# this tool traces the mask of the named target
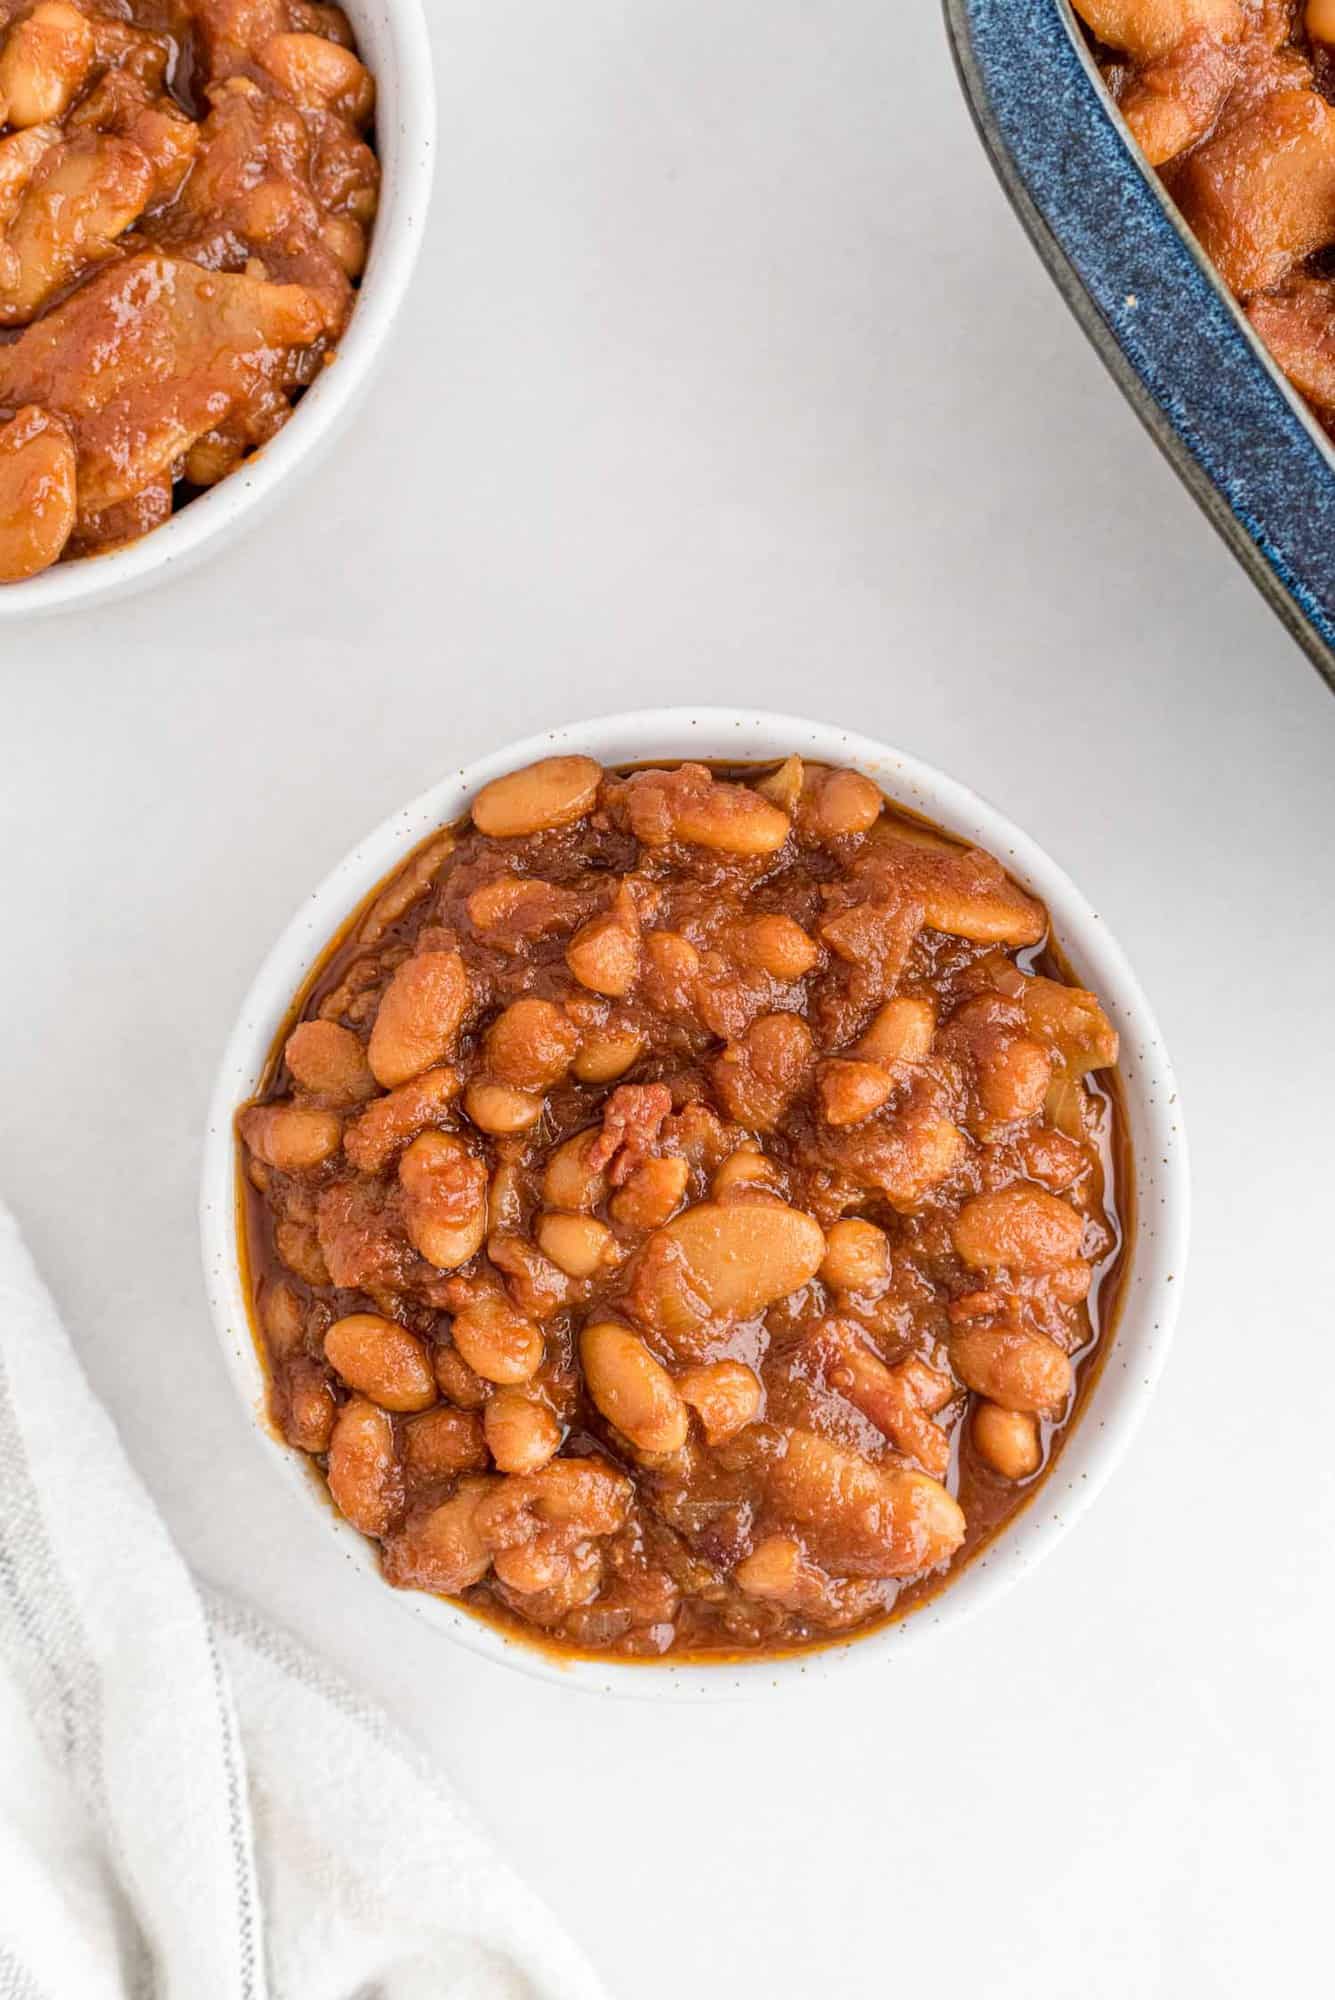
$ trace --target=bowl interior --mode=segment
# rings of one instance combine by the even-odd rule
[[[367,1577],[383,1605],[396,1600],[480,1654],[574,1687],[643,1697],[700,1699],[746,1696],[826,1678],[855,1664],[885,1666],[1017,1582],[1083,1513],[1131,1437],[1162,1369],[1180,1291],[1187,1232],[1186,1151],[1174,1079],[1153,1015],[1120,949],[1066,875],[1019,829],[961,784],[902,752],[824,723],[754,712],[669,710],[599,719],[531,738],[445,777],[361,842],[310,897],[279,940],[256,978],[226,1050],[213,1096],[205,1142],[201,1213],[205,1276],[212,1312],[234,1380],[279,1473],[319,1511],[349,1561]],[[1077,977],[1099,993],[1123,1039],[1120,1066],[1132,1153],[1136,1218],[1115,1337],[1086,1408],[1051,1475],[998,1539],[941,1594],[898,1623],[794,1657],[712,1665],[620,1664],[558,1656],[506,1635],[451,1603],[416,1592],[389,1592],[370,1544],[332,1511],[311,1464],[271,1432],[240,1272],[232,1113],[253,1090],[295,993],[351,911],[431,830],[460,816],[483,783],[523,763],[562,751],[585,752],[608,764],[681,758],[778,759],[790,753],[854,765],[895,800],[992,853],[1049,908],[1054,934]]]
[[[278,435],[221,482],[137,542],[109,553],[60,564],[29,580],[0,587],[0,618],[35,616],[130,592],[158,572],[179,571],[271,500],[290,473],[322,447],[366,387],[374,363],[410,278],[420,242],[430,193],[436,138],[436,113],[429,39],[420,0],[341,0],[356,32],[360,53],[377,80],[376,143],[383,170],[381,202],[357,301],[334,365],[324,370]]]

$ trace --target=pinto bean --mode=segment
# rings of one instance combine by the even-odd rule
[[[499,1470],[506,1473],[529,1473],[546,1464],[555,1454],[561,1444],[562,1428],[552,1410],[536,1397],[518,1388],[497,1388],[488,1400],[484,1414],[486,1443]]]
[[[364,1046],[353,1032],[331,1021],[317,1019],[301,1022],[288,1038],[284,1051],[287,1065],[300,1090],[309,1095],[319,1096],[336,1110],[359,1104],[376,1094],[377,1086],[368,1066]]]
[[[806,1430],[789,1431],[785,1452],[769,1470],[768,1502],[780,1521],[800,1532],[820,1561],[841,1575],[891,1578],[933,1568],[948,1558],[964,1539],[965,1518],[957,1503],[939,1482],[921,1473],[875,1466],[857,1453]]]
[[[835,1223],[827,1233],[825,1255],[818,1273],[824,1282],[837,1290],[865,1292],[883,1289],[890,1276],[890,1255],[888,1239],[884,1231],[871,1222],[858,1218],[845,1218]]]
[[[297,1448],[311,1454],[327,1453],[331,1443],[337,1408],[332,1391],[317,1363],[303,1362],[295,1365],[290,1375],[287,1405],[282,1427],[285,1440]]]
[[[428,1512],[412,1519],[385,1540],[382,1558],[386,1580],[398,1587],[410,1587],[452,1595],[482,1580],[491,1566],[491,1553],[477,1529],[478,1517],[498,1481],[482,1476],[464,1479],[455,1495]]]
[[[787,1536],[773,1535],[763,1538],[733,1572],[734,1580],[747,1593],[797,1609],[801,1609],[803,1594],[799,1583],[807,1566],[799,1541]]]
[[[951,1361],[957,1375],[970,1389],[1007,1410],[1052,1415],[1064,1408],[1073,1388],[1073,1371],[1068,1355],[1044,1334],[968,1323],[953,1329],[950,1339]]]
[[[978,1094],[984,1109],[992,1118],[1009,1122],[1029,1119],[1037,1115],[1044,1105],[1053,1069],[1052,1058],[1043,1044],[1027,1036],[1003,1036],[998,1039],[978,1064]]]
[[[493,838],[520,837],[572,824],[593,808],[603,774],[600,766],[590,758],[579,755],[563,755],[542,760],[490,782],[479,793],[473,805],[472,819],[479,831]]]
[[[488,1460],[482,1418],[475,1412],[438,1405],[411,1419],[403,1428],[403,1460],[408,1479],[420,1485],[444,1480],[464,1473],[485,1470]]]
[[[1019,996],[1030,1032],[1051,1047],[1065,1069],[1075,1076],[1116,1064],[1118,1053],[1118,1035],[1094,994],[1039,976],[1026,977]]]
[[[902,995],[883,1004],[854,1048],[854,1054],[865,1060],[885,1065],[897,1062],[919,1063],[930,1053],[935,1027],[935,1009],[927,999]]]
[[[541,1120],[545,1101],[543,1096],[484,1078],[470,1082],[465,1090],[463,1104],[468,1117],[478,1129],[493,1135],[509,1135],[532,1129]]]
[[[395,1449],[393,1426],[389,1414],[365,1398],[356,1395],[340,1410],[334,1425],[329,1448],[327,1477],[331,1495],[343,1515],[365,1535],[380,1536],[387,1532],[403,1505],[403,1480]]]
[[[342,1138],[341,1120],[332,1112],[305,1107],[286,1100],[271,1104],[251,1107],[241,1113],[238,1123],[243,1141],[260,1160],[281,1173],[296,1174],[311,1171],[337,1152]]]
[[[484,1295],[455,1316],[452,1331],[453,1344],[469,1367],[485,1381],[512,1386],[530,1380],[542,1363],[543,1339],[540,1328],[501,1294]]]
[[[680,1156],[667,1155],[644,1160],[630,1175],[611,1200],[610,1211],[615,1222],[624,1228],[651,1229],[666,1223],[682,1204],[689,1181],[689,1163]]]
[[[589,1393],[598,1410],[639,1449],[656,1454],[679,1451],[686,1442],[688,1423],[686,1408],[670,1376],[633,1332],[613,1322],[599,1322],[585,1326],[580,1337],[580,1354]]]
[[[73,441],[63,419],[31,403],[20,409],[8,423],[0,423],[0,583],[20,581],[41,572],[57,560],[74,529],[77,515],[76,456]],[[6,252],[0,239],[0,261]]]
[[[310,111],[334,114],[359,127],[368,124],[372,115],[375,94],[373,77],[353,53],[318,33],[286,32],[273,35],[260,48],[259,62],[294,103]]]
[[[791,830],[788,816],[747,786],[718,780],[702,765],[686,764],[673,771],[639,773],[625,783],[624,798],[632,833],[648,847],[674,840],[743,858],[770,855],[783,846]]]
[[[889,1100],[895,1089],[894,1079],[889,1072],[878,1064],[864,1060],[834,1058],[821,1063],[817,1072],[816,1090],[825,1123],[837,1127],[856,1124],[875,1113]]]
[[[422,1411],[436,1401],[436,1387],[430,1355],[425,1342],[399,1324],[372,1313],[356,1313],[336,1321],[325,1334],[324,1349],[329,1363],[349,1386],[383,1409],[398,1412]]]
[[[815,825],[824,839],[837,839],[864,834],[876,823],[885,802],[883,795],[874,783],[858,772],[848,769],[835,769],[828,772],[820,783],[814,798]]]
[[[587,1033],[574,1060],[573,1073],[580,1082],[595,1084],[613,1081],[627,1072],[643,1053],[645,1044],[641,1035],[633,1030],[606,1029]]]
[[[566,962],[577,981],[587,989],[607,997],[622,998],[632,992],[638,978],[640,962],[640,943],[638,934],[619,914],[607,914],[590,919],[575,935],[566,951]]]
[[[458,1136],[429,1130],[411,1142],[399,1163],[398,1178],[403,1197],[404,1222],[410,1239],[421,1256],[441,1270],[455,1269],[475,1255],[482,1243],[486,1227],[487,1177],[485,1165]]]
[[[831,1129],[822,1148],[823,1156],[854,1184],[879,1193],[896,1209],[913,1214],[927,1193],[951,1177],[966,1159],[969,1145],[963,1133],[942,1112],[941,1101],[926,1077],[912,1087],[903,1102],[858,1125]]]
[[[897,863],[903,889],[917,899],[925,922],[931,928],[975,942],[1021,946],[1039,943],[1046,931],[1046,918],[1042,906],[1025,895],[1008,877],[995,859],[977,849],[964,850],[921,842],[908,836],[902,824],[886,828],[884,848]]]
[[[525,996],[511,1003],[489,1026],[483,1040],[484,1059],[491,1076],[522,1091],[541,1091],[561,1081],[567,1074],[579,1044],[579,1032],[571,1020],[552,1001]]]
[[[331,1284],[330,1272],[320,1247],[317,1227],[307,1222],[293,1220],[276,1223],[274,1233],[275,1246],[282,1263],[314,1289],[320,1289]]]
[[[1041,1447],[1036,1420],[1032,1414],[1005,1409],[995,1403],[984,1400],[975,1405],[971,1427],[973,1442],[978,1454],[989,1467],[1008,1480],[1017,1481],[1031,1476],[1041,1464]]]
[[[598,1536],[614,1533],[625,1521],[632,1494],[630,1482],[604,1459],[591,1457],[554,1459],[538,1473],[529,1476],[533,1507],[542,1519],[578,1529],[582,1533]]]
[[[549,1157],[544,1175],[542,1189],[543,1202],[548,1207],[573,1211],[591,1210],[607,1197],[608,1185],[605,1167],[590,1167],[589,1159],[602,1137],[601,1127],[590,1127],[562,1143]]]
[[[1088,1296],[1092,1281],[1092,1267],[1085,1259],[1076,1259],[1066,1264],[1059,1266],[1048,1274],[1049,1289],[1053,1297],[1067,1304],[1078,1304]]]
[[[716,782],[709,791],[677,812],[674,822],[674,837],[725,853],[744,857],[770,855],[782,847],[791,829],[787,817],[746,787]]]
[[[967,1265],[985,1271],[1008,1270],[1035,1273],[1047,1272],[1078,1258],[1084,1230],[1083,1218],[1068,1203],[1031,1184],[1023,1183],[974,1197],[960,1210],[951,1233],[956,1251]]]
[[[710,1190],[715,1200],[722,1201],[782,1194],[781,1176],[775,1164],[754,1146],[748,1145],[739,1148],[720,1163],[711,1177]]]
[[[437,1345],[434,1352],[434,1371],[440,1392],[458,1409],[470,1412],[481,1409],[487,1398],[487,1385],[454,1347]]]
[[[833,1579],[807,1558],[796,1538],[771,1534],[763,1538],[733,1572],[733,1581],[750,1596],[775,1604],[823,1626],[838,1626],[867,1615],[876,1608],[875,1586]]]
[[[381,999],[367,1050],[369,1065],[377,1081],[388,1090],[442,1063],[453,1054],[459,1032],[472,1002],[469,981],[460,955],[453,951],[425,951],[405,961],[394,973]]]
[[[360,1173],[377,1174],[399,1150],[445,1113],[459,1092],[461,1079],[457,1070],[447,1065],[427,1070],[369,1104],[365,1110],[345,1127],[343,1141],[345,1154]]]
[[[677,1339],[707,1321],[751,1317],[810,1281],[823,1259],[826,1240],[814,1218],[783,1203],[705,1203],[690,1207],[650,1238],[640,1256],[627,1300],[636,1319]]]
[[[674,932],[663,930],[651,932],[643,941],[643,983],[638,997],[659,1011],[685,1013],[693,1011],[701,969],[700,955],[688,939]]]
[[[738,1042],[730,1043],[710,1065],[710,1074],[717,1097],[727,1115],[753,1130],[773,1131],[803,1087],[815,1056],[810,1028],[800,1016],[788,1012],[765,1015],[752,1023]]]
[[[533,1622],[543,1627],[561,1621],[573,1610],[589,1602],[596,1595],[603,1576],[604,1563],[601,1552],[595,1543],[549,1530],[525,1547],[498,1551],[493,1561],[497,1579],[522,1600],[524,1614]]]
[[[75,7],[62,0],[40,0],[30,13],[11,28],[0,51],[0,125],[25,128],[61,119],[81,91],[95,61],[95,40],[89,20]]]
[[[534,1244],[521,1234],[501,1233],[488,1239],[488,1255],[495,1268],[504,1274],[509,1293],[519,1310],[540,1323],[552,1318],[568,1304],[571,1296],[570,1281],[565,1273]]]
[[[540,1218],[536,1230],[537,1243],[544,1254],[571,1278],[586,1279],[617,1261],[618,1247],[612,1232],[607,1226],[586,1215],[549,1211]]]
[[[259,1295],[260,1320],[271,1353],[276,1359],[299,1351],[304,1342],[306,1317],[301,1300],[295,1288],[287,1282],[272,1283],[265,1281]]]
[[[569,1575],[574,1548],[568,1535],[540,1531],[531,1541],[498,1550],[493,1559],[497,1580],[508,1589],[524,1597],[534,1598],[563,1584]]]
[[[733,1206],[699,1203],[666,1225],[663,1233],[682,1257],[692,1286],[705,1301],[713,1316],[742,1317],[754,1314],[808,1282],[822,1262],[826,1242],[813,1217],[786,1204]]]
[[[777,913],[759,916],[735,927],[728,936],[731,949],[741,964],[765,972],[778,979],[792,981],[805,977],[820,962],[820,948],[792,917]]]
[[[525,1181],[522,1166],[515,1159],[502,1159],[492,1174],[488,1187],[487,1226],[489,1235],[516,1231],[521,1227],[525,1206]]]
[[[708,1444],[715,1445],[726,1441],[757,1419],[763,1400],[763,1388],[753,1369],[738,1360],[726,1359],[688,1369],[676,1377],[676,1389],[681,1398],[698,1413]]]
[[[467,912],[474,927],[488,937],[488,941],[502,947],[570,927],[578,921],[584,905],[578,892],[556,884],[506,873],[480,886],[468,897]]]
[[[534,1540],[542,1525],[573,1529],[582,1535],[599,1537],[615,1533],[625,1521],[633,1493],[630,1481],[601,1457],[555,1457],[534,1473],[508,1476],[494,1483],[478,1512],[478,1528],[493,1549],[517,1548]]]

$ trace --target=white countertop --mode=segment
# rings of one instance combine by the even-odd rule
[[[626,1999],[907,1992],[1001,2000],[1301,1991],[1306,1958],[1326,1949],[1332,1730],[1331,1194],[1335,704],[1156,454],[1067,314],[995,187],[960,100],[935,8],[834,5],[432,0],[444,128],[431,240],[377,393],[321,468],[221,560],[118,607],[0,633],[6,770],[0,814],[7,1032],[0,1043],[0,1176],[139,1467],[196,1567],[300,1632],[429,1746]],[[299,899],[353,840],[446,767],[572,714],[711,700],[835,717],[938,762],[998,801],[1072,870],[1130,951],[1176,1056],[1195,1162],[1195,1248],[1175,1355],[1147,1426],[1091,1518],[1018,1594],[924,1658],[752,1709],[657,1708],[584,1699],[453,1651],[387,1593],[380,1609],[267,1469],[223,1371],[203,1302],[193,1219],[201,1121],[219,1049],[256,964]]]

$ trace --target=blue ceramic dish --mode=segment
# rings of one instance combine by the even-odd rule
[[[947,23],[966,96],[1001,183],[1056,283],[1138,415],[1224,538],[1328,682],[1335,688],[1335,457],[1323,434],[1267,355],[1129,136],[1097,72],[1066,0],[944,0]]]

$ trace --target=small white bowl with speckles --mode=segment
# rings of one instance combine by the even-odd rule
[[[437,117],[429,34],[421,0],[340,0],[356,34],[359,54],[377,81],[375,142],[382,173],[380,204],[356,304],[332,365],[323,370],[277,436],[222,480],[142,538],[106,553],[60,563],[27,580],[0,585],[0,620],[48,615],[124,596],[152,583],[174,577],[221,548],[282,496],[300,505],[300,486],[294,476],[330,444],[373,379],[388,334],[406,294],[423,236],[434,170]]]
[[[463,769],[451,772],[359,843],[305,902],[265,959],[223,1056],[210,1108],[201,1189],[202,1246],[208,1295],[224,1355],[262,1448],[298,1505],[315,1509],[367,1590],[370,1615],[417,1615],[477,1654],[574,1689],[656,1699],[747,1698],[822,1681],[858,1668],[872,1672],[930,1643],[1017,1584],[1076,1524],[1104,1485],[1140,1423],[1164,1366],[1181,1290],[1188,1238],[1189,1187],[1186,1144],[1173,1072],[1150,1006],[1120,948],[1072,881],[1029,837],[965,786],[905,753],[835,726],[777,714],[713,709],[648,711],[582,722],[513,744]],[[452,1602],[384,1584],[373,1545],[334,1513],[311,1461],[276,1437],[267,1420],[265,1379],[252,1335],[239,1241],[234,1111],[258,1086],[269,1050],[299,989],[349,915],[428,833],[461,817],[483,784],[540,757],[582,752],[608,765],[682,760],[778,760],[794,752],[819,761],[852,765],[870,776],[892,800],[994,854],[1049,911],[1054,937],[1079,980],[1098,993],[1121,1035],[1120,1071],[1132,1156],[1134,1227],[1112,1347],[1051,1475],[992,1544],[937,1596],[903,1619],[804,1654],[715,1664],[660,1662],[624,1664],[598,1658],[561,1657],[506,1634]]]

